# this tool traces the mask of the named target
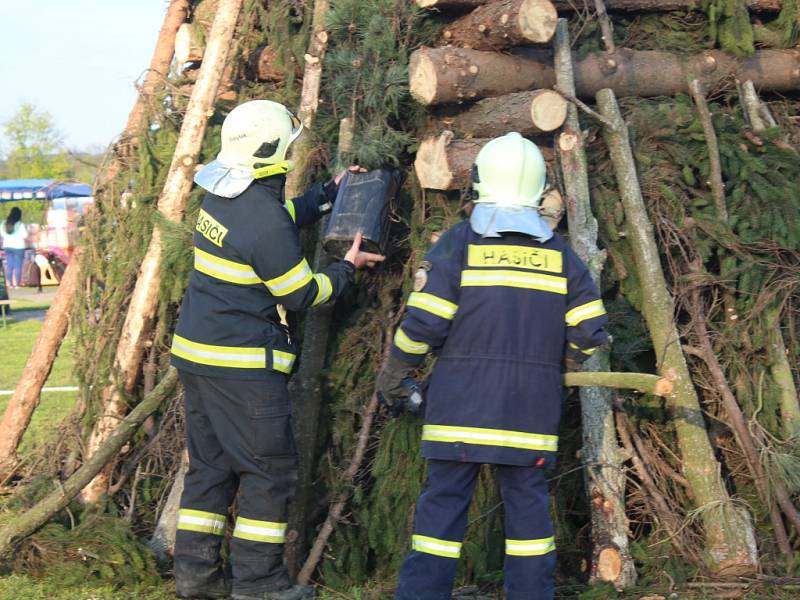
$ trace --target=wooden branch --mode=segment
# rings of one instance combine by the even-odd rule
[[[592,543],[590,577],[592,581],[607,581],[619,588],[631,587],[636,581],[636,570],[629,548],[628,531],[629,525],[625,509],[625,478],[622,466],[623,461],[616,435],[613,410],[613,395],[609,385],[634,380],[633,374],[606,374],[610,367],[610,352],[603,347],[588,360],[583,373],[567,373],[565,380],[573,382],[582,380],[591,386],[580,389],[583,433],[583,459],[587,467],[584,474],[592,525]],[[593,280],[599,287],[606,254],[597,247],[598,227],[591,208],[587,163],[576,106],[571,104],[568,108],[564,130],[557,140],[556,149],[567,198],[570,245],[589,268]],[[568,93],[574,93],[574,75],[567,19],[559,19],[555,36],[554,61],[558,86]],[[642,376],[654,391],[662,394],[671,392],[671,382],[656,376]],[[645,381],[636,380],[637,386]],[[615,375],[623,376],[614,380]]]
[[[332,504],[321,529],[297,578],[298,585],[307,585],[322,556],[324,550],[335,526],[339,521],[349,498],[349,493],[342,492],[342,497]],[[343,476],[342,482],[344,486],[350,486],[361,468],[366,452],[373,421],[379,405],[377,393],[373,393],[364,410],[362,424],[357,439],[356,447],[350,463]],[[384,332],[384,345],[381,364],[385,362],[392,345],[394,322]]]
[[[467,110],[457,115],[450,125],[452,129],[466,137],[490,138],[500,136],[512,131],[516,131],[526,136],[536,135],[551,132],[561,127],[566,117],[567,103],[563,96],[551,90],[532,90],[534,91],[519,92],[498,97],[484,99],[476,103]]]
[[[557,84],[553,89],[565,99],[574,104],[578,108],[584,112],[608,127],[612,126],[612,123],[605,118],[579,99],[561,89]]]
[[[550,0],[494,0],[477,8],[472,12],[453,22],[445,29],[443,35],[445,42],[462,47],[487,50],[499,50],[523,44],[546,43],[552,39],[555,29],[557,14]]]
[[[613,28],[611,21],[607,13],[605,4],[603,0],[594,0],[594,3],[596,11],[596,17],[599,21],[602,35],[602,40],[607,52],[613,53],[617,50],[614,43]]]
[[[702,10],[701,1],[695,0],[606,0],[605,4],[608,10],[619,12],[632,12],[687,11]],[[485,4],[491,0],[416,0],[417,5],[423,8],[436,9],[451,9],[462,10],[473,9]],[[779,12],[783,5],[783,0],[745,0],[751,12]],[[586,0],[552,0],[555,7],[559,12],[572,12],[586,6]]]
[[[643,393],[661,396],[668,396],[673,392],[674,384],[670,378],[657,375],[641,373],[613,372],[584,371],[567,373],[564,376],[564,385],[568,387],[602,387],[616,389],[632,389]]]
[[[179,509],[181,496],[183,492],[185,475],[189,467],[189,460],[188,453],[185,449],[181,454],[181,460],[166,501],[162,509],[152,536],[147,545],[153,552],[159,565],[168,565],[174,553]]]
[[[628,131],[620,113],[613,91],[606,89],[597,94],[598,110],[616,126],[603,131],[614,167],[627,222],[627,235],[634,258],[642,292],[642,312],[648,328],[661,372],[674,374],[674,389],[669,399],[685,475],[691,486],[692,495],[698,507],[719,506],[720,510],[702,510],[699,515],[703,525],[707,550],[706,558],[709,569],[718,574],[745,574],[755,572],[758,566],[758,557],[753,528],[748,514],[732,504],[720,474],[720,467],[710,443],[698,397],[680,345],[680,338],[675,320],[675,307],[664,277],[652,224],[646,210],[628,137]]]
[[[718,84],[730,76],[751,80],[761,89],[771,91],[791,91],[800,87],[800,50],[759,50],[753,56],[743,59],[715,50],[684,56],[661,51],[638,51],[619,47],[614,53],[601,52],[591,54],[579,61],[574,61],[575,97],[592,99],[600,89],[610,88],[619,96],[653,97],[688,92],[688,79],[697,77],[706,88]],[[460,102],[538,88],[551,88],[556,80],[550,57],[530,54],[531,58],[454,47],[432,48],[423,47],[412,53],[409,66],[410,91],[414,98],[426,105]]]
[[[797,532],[800,532],[800,515],[795,508],[781,482],[777,481],[769,482],[766,478],[752,434],[748,427],[743,413],[727,381],[712,345],[707,325],[707,319],[700,296],[700,287],[694,287],[691,292],[691,300],[688,307],[697,334],[701,356],[716,383],[735,439],[743,452],[757,491],[762,501],[769,507],[770,517],[777,543],[783,555],[790,558],[793,554],[781,516],[771,495],[774,495]]]
[[[322,64],[328,45],[328,34],[325,30],[325,24],[330,5],[330,0],[315,0],[314,5],[309,46],[304,57],[304,67],[299,110],[297,114],[306,130],[310,130],[315,120],[319,102],[322,73]],[[305,132],[293,145],[293,155],[296,168],[287,175],[285,190],[286,198],[292,198],[297,196],[302,192],[308,173],[307,164],[310,158],[312,146],[312,141],[309,134]]]
[[[689,90],[697,109],[703,129],[708,148],[710,164],[710,185],[714,199],[718,218],[725,224],[728,220],[724,183],[722,179],[722,172],[718,141],[713,125],[712,118],[700,82],[696,79],[691,79],[689,83]]]
[[[34,506],[0,530],[0,557],[8,556],[15,543],[35,532],[69,504],[72,499],[76,497],[86,484],[110,462],[133,436],[148,416],[157,410],[174,389],[178,379],[175,368],[170,368],[156,388],[133,409],[88,461],[83,464],[70,478]]]
[[[39,404],[42,388],[48,378],[62,342],[67,333],[77,290],[81,275],[82,252],[80,248],[72,257],[66,269],[30,354],[0,423],[0,480],[6,480],[13,470],[17,457],[17,449],[29,425],[33,413]]]
[[[209,38],[199,78],[193,89],[163,188],[158,200],[157,208],[169,221],[178,222],[182,220],[208,119],[213,113],[213,105],[223,74],[243,0],[220,0]],[[102,392],[103,412],[95,424],[87,446],[87,456],[91,457],[111,434],[127,411],[128,405],[122,392],[130,394],[134,389],[147,339],[151,332],[158,301],[158,292],[161,281],[161,264],[162,244],[160,230],[156,226],[141,265],[128,309],[115,355],[114,369],[119,381],[108,383]],[[110,468],[100,473],[82,494],[83,502],[96,503],[109,487]]]
[[[138,142],[136,135],[144,124],[147,106],[159,84],[167,77],[174,54],[176,34],[181,25],[185,22],[189,12],[190,0],[170,0],[157,40],[151,61],[135,103],[129,114],[125,128],[118,141],[112,146],[108,161],[99,168],[93,187],[94,196],[116,178],[121,169],[124,158],[135,155]]]

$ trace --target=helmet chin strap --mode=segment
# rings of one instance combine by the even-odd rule
[[[292,160],[286,160],[278,163],[258,168],[253,171],[253,179],[259,179],[289,173],[294,167]]]

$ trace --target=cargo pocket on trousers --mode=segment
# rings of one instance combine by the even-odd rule
[[[278,457],[289,457],[297,455],[292,429],[288,392],[284,381],[278,382],[269,381],[264,383],[261,393],[251,396],[248,400],[247,405],[248,409],[251,450],[255,459],[261,461]]]
[[[252,418],[252,432],[251,447],[255,459],[262,461],[280,457],[291,457],[296,456],[296,449],[291,424],[291,419],[288,413],[281,415]]]

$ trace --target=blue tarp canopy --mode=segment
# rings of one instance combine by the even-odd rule
[[[90,197],[92,190],[91,185],[79,183],[68,183],[46,179],[18,179],[16,180],[0,180],[0,202],[6,202],[31,199],[50,199],[66,197]]]

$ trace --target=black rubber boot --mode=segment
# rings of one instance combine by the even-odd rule
[[[314,589],[308,586],[293,585],[282,590],[269,592],[265,592],[259,595],[250,595],[234,594],[231,600],[312,600],[315,596]]]
[[[178,598],[190,600],[216,600],[229,598],[231,594],[231,579],[229,573],[221,568],[217,577],[205,582],[193,581],[186,581],[186,576],[176,581],[176,594]]]

